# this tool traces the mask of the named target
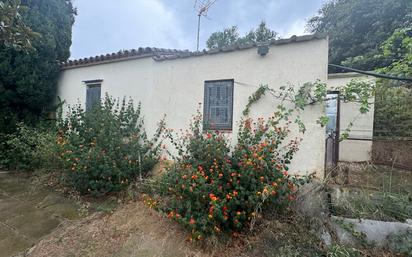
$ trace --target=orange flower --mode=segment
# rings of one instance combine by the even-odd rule
[[[213,194],[211,194],[213,193],[209,194],[210,199],[213,201],[217,201],[218,198]]]
[[[209,133],[206,134],[207,138],[207,139],[211,139],[212,137],[213,136]]]
[[[191,218],[189,222],[189,223],[193,225],[194,224],[197,222],[192,218]]]
[[[191,179],[192,178],[194,180],[198,178],[198,176],[196,175],[192,175]]]
[[[288,176],[288,172],[285,170],[284,172],[283,170],[283,175],[286,176]]]

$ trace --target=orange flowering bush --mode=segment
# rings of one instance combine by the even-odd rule
[[[63,168],[68,182],[81,193],[86,194],[100,195],[123,189],[137,177],[144,177],[159,160],[161,148],[160,136],[164,126],[162,121],[153,139],[149,140],[143,128],[143,121],[140,114],[140,104],[136,109],[131,101],[116,101],[107,95],[101,105],[96,105],[92,110],[84,111],[80,105],[71,108],[65,119],[60,122],[57,143],[60,148],[59,156],[64,164]]]
[[[248,227],[261,208],[271,204],[281,208],[285,206],[294,199],[298,184],[303,181],[291,177],[288,173],[288,165],[298,149],[299,140],[295,139],[284,143],[290,132],[288,123],[282,127],[278,126],[281,117],[274,116],[266,120],[260,118],[256,123],[251,119],[244,119],[239,128],[238,141],[232,152],[225,134],[214,131],[203,133],[201,129],[202,118],[199,113],[192,122],[190,131],[184,134],[177,140],[170,136],[178,151],[175,163],[169,168],[162,181],[162,201],[158,207],[166,213],[168,217],[181,223],[192,230],[192,239],[202,239],[205,235],[216,234],[231,234],[235,236],[243,229]]]

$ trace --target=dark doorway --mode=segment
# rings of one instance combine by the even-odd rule
[[[340,105],[339,92],[329,92],[327,95],[326,110],[326,114],[329,119],[326,128],[326,144],[325,163],[326,169],[334,168],[337,164],[339,159],[339,137],[340,131],[339,133],[340,121]]]

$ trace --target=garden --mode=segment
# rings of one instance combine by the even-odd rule
[[[320,208],[302,208],[306,200],[324,195],[323,185],[310,176],[302,177],[290,175],[289,166],[305,133],[305,126],[299,118],[299,113],[314,102],[322,103],[327,99],[325,83],[306,83],[296,90],[293,86],[283,87],[278,91],[263,85],[251,96],[239,124],[236,144],[232,146],[227,134],[211,130],[202,130],[203,120],[200,110],[194,114],[187,130],[178,132],[168,129],[165,119],[159,121],[157,132],[150,139],[145,131],[141,112],[142,106],[130,100],[116,100],[106,94],[101,104],[86,112],[81,105],[70,106],[64,116],[61,109],[56,121],[46,121],[35,128],[20,124],[16,133],[5,136],[2,145],[1,166],[8,169],[32,173],[41,177],[54,189],[63,192],[69,197],[76,195],[87,201],[91,199],[119,199],[114,201],[128,204],[109,207],[105,213],[110,216],[136,205],[144,205],[169,221],[180,224],[186,230],[184,239],[205,251],[215,249],[222,256],[230,256],[230,249],[249,252],[250,256],[378,256],[378,251],[389,257],[393,249],[400,249],[406,255],[410,249],[407,245],[409,234],[395,242],[395,247],[382,249],[365,243],[357,247],[341,245],[337,239],[325,240],[323,230],[328,229],[324,220],[328,220],[329,209],[323,199],[314,202]],[[360,112],[367,112],[370,102],[361,100],[370,98],[371,84],[353,82],[340,89],[344,100],[361,101]],[[270,93],[281,103],[270,117],[254,119],[249,117],[250,108],[266,93]],[[272,255],[271,244],[278,245],[278,255]],[[341,206],[341,215],[354,216]],[[319,127],[328,120],[324,117],[319,117]],[[174,154],[166,145],[166,141],[175,148]],[[155,175],[150,171],[160,167],[160,173]],[[308,194],[307,187],[315,187]],[[230,245],[229,250],[224,250],[224,245]]]

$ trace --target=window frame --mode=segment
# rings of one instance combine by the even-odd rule
[[[101,79],[97,79],[95,80],[91,80],[83,81],[84,84],[85,82],[86,88],[86,95],[85,108],[86,112],[91,110],[94,104],[91,106],[89,106],[88,101],[88,95],[87,97],[88,91],[89,89],[97,87],[100,88],[99,101],[100,103],[101,101],[101,92],[102,84],[103,80]]]
[[[204,83],[204,93],[203,114],[203,130],[207,131],[208,130],[220,131],[227,132],[231,132],[233,129],[233,122],[234,114],[233,116],[234,102],[234,79],[219,79],[217,80],[205,80]],[[229,83],[229,87],[231,98],[230,102],[228,106],[229,110],[228,116],[230,117],[230,121],[228,125],[213,126],[206,122],[207,118],[206,120],[207,115],[209,115],[210,111],[210,103],[208,102],[207,87],[208,89],[207,84],[210,83],[214,83],[217,82],[227,82]]]

